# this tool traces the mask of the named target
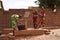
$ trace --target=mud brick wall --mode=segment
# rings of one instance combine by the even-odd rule
[[[28,18],[26,18],[27,21],[27,29],[28,27],[33,27],[33,18],[32,18],[32,11],[30,9],[11,9],[9,11],[4,11],[4,10],[0,9],[0,27],[2,27],[2,28],[9,28],[10,27],[10,19],[11,19],[11,17],[14,14],[22,15],[22,17],[25,21],[24,14],[25,14],[25,11],[30,11],[31,13]],[[45,27],[47,27],[48,26],[49,27],[49,26],[60,26],[60,9],[58,9],[56,13],[54,13],[50,11],[51,12],[47,11],[46,15],[45,15],[45,21],[44,22],[45,22]],[[25,23],[25,22],[24,22]],[[26,25],[26,24],[25,25]]]
[[[29,9],[11,9],[9,10],[7,16],[8,14],[7,18],[9,20],[7,20],[9,25],[11,17],[13,14],[16,14],[20,16],[21,15],[23,20],[20,20],[20,22],[22,22],[27,28],[29,27],[33,27],[32,20],[32,15],[30,13],[29,17],[26,18],[24,17],[25,12],[32,11]],[[25,23],[25,18],[26,19],[27,23],[27,27]],[[7,26],[10,27],[10,25]]]
[[[48,11],[45,17],[45,26],[49,26],[47,27],[52,26],[60,26],[60,8],[59,10],[58,8],[56,13],[54,13],[50,11],[51,12]]]

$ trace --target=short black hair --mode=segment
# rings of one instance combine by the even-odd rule
[[[19,16],[19,18],[22,18],[22,16]]]

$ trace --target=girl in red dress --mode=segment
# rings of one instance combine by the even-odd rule
[[[42,9],[39,13],[40,20],[39,23],[39,27],[44,27],[45,22],[44,24],[45,14],[45,10]]]
[[[33,13],[33,25],[36,30],[37,27],[37,19],[38,15],[36,11],[34,12]]]

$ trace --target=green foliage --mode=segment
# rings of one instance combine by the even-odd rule
[[[38,3],[39,7],[43,7],[42,6],[46,8],[53,8],[51,9],[56,8],[58,8],[60,5],[60,0],[39,0],[35,1],[35,3],[40,2]],[[56,7],[55,8],[55,6],[56,6]]]

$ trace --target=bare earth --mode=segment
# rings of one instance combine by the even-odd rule
[[[32,36],[28,36],[20,37],[16,37],[15,40],[60,40],[60,29],[55,29],[51,30],[51,31],[49,35],[45,35],[44,33],[44,35]]]

